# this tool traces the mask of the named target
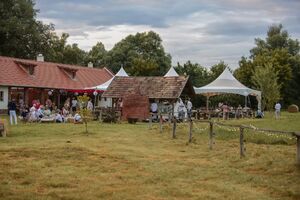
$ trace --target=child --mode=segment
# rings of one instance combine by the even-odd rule
[[[55,118],[55,122],[58,123],[62,123],[63,122],[63,118],[61,114],[60,115],[60,110],[57,110],[57,112]]]

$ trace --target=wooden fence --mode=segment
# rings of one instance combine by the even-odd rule
[[[284,131],[267,129],[263,128],[259,128],[243,125],[239,125],[227,124],[210,120],[193,120],[190,118],[186,118],[188,119],[184,119],[188,122],[189,127],[188,138],[188,142],[192,142],[193,132],[193,124],[194,122],[203,123],[208,123],[209,125],[209,132],[208,130],[209,138],[209,149],[213,150],[214,138],[214,125],[222,126],[227,127],[232,127],[237,128],[239,129],[240,157],[245,157],[244,133],[245,128],[246,129],[253,130],[259,132],[268,132],[274,134],[285,134],[290,135],[297,138],[296,147],[296,162],[300,167],[300,132]],[[175,117],[173,117],[171,122],[169,119],[169,123],[172,123],[172,138],[175,139],[176,137],[176,131],[177,121]],[[163,127],[163,122],[162,115],[159,115],[159,120],[160,133],[162,133]],[[151,128],[152,124],[152,114],[149,121],[149,128]]]

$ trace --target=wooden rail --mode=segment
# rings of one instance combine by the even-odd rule
[[[253,130],[259,132],[267,132],[275,134],[287,134],[296,137],[297,141],[296,146],[296,159],[297,165],[299,165],[300,167],[300,132],[286,131],[268,129],[262,128],[258,128],[245,125],[226,124],[226,123],[217,122],[210,120],[193,120],[190,118],[185,119],[188,121],[189,127],[189,131],[188,135],[189,137],[188,142],[192,142],[192,138],[193,122],[206,123],[210,124],[209,125],[209,149],[213,150],[214,138],[214,124],[220,126],[231,127],[238,128],[239,130],[240,135],[239,139],[240,147],[240,158],[245,157],[244,132],[245,129]],[[176,129],[177,121],[175,117],[173,117],[172,138],[175,139],[176,137]],[[162,119],[160,114],[160,132],[162,132]],[[151,118],[149,122],[149,127],[151,127],[152,123],[152,122]]]

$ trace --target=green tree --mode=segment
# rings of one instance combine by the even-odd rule
[[[177,65],[175,68],[175,69],[179,75],[188,75],[191,82],[193,86],[200,87],[205,85],[209,83],[209,73],[207,69],[207,68],[204,67],[197,63],[193,63],[190,61],[188,61],[182,65],[179,63],[177,63]],[[198,107],[204,106],[206,102],[206,98],[202,95],[196,95],[196,96],[192,98],[192,100],[193,106]]]
[[[78,65],[84,66],[85,65],[84,61],[86,56],[86,52],[80,49],[77,44],[73,43],[72,45],[66,45],[63,52],[63,59],[62,63]]]
[[[227,66],[228,68],[228,65],[223,62],[225,61],[221,61],[217,64],[213,65],[210,69],[210,75],[209,73],[210,78],[210,82],[214,80],[224,71]]]
[[[80,108],[79,112],[83,122],[85,125],[85,133],[88,133],[88,123],[91,119],[92,115],[91,111],[87,108],[87,105],[90,98],[85,94],[81,96],[79,96],[77,97],[78,103],[79,101]]]
[[[280,93],[283,100],[283,102],[286,106],[292,103],[296,103],[300,106],[299,94],[300,96],[300,90],[296,90],[292,88],[299,88],[300,86],[299,78],[300,60],[299,56],[300,46],[298,40],[291,39],[287,31],[283,30],[283,26],[280,24],[278,25],[274,25],[270,27],[267,33],[267,36],[265,40],[258,38],[255,39],[256,46],[250,50],[250,55],[249,59],[242,57],[241,61],[239,62],[240,68],[236,70],[235,74],[237,75],[237,78],[241,79],[241,82],[250,87],[254,85],[254,81],[250,78],[255,75],[254,72],[260,67],[267,65],[271,65],[274,69],[278,75],[278,83],[280,83],[281,87]]]
[[[254,68],[254,64],[253,66],[252,61],[243,56],[239,62],[239,65],[240,67],[234,71],[234,76],[243,84],[251,88],[254,86],[254,85],[251,78],[253,76]]]
[[[179,75],[189,75],[190,80],[193,86],[200,87],[205,85],[209,83],[210,77],[209,79],[209,74],[208,70],[204,67],[197,63],[191,63],[191,61],[188,61],[182,65],[179,63],[177,63],[177,65],[175,68]]]
[[[106,62],[107,52],[105,49],[104,45],[100,42],[96,42],[98,43],[94,46],[92,48],[87,54],[86,59],[85,57],[85,62],[86,66],[89,62],[91,62],[93,63],[95,67],[101,67],[105,66]]]
[[[278,74],[275,70],[272,64],[267,64],[262,67],[257,67],[252,78],[253,82],[262,93],[262,109],[266,108],[268,111],[272,110],[274,105],[280,98],[280,86],[278,83]]]
[[[34,9],[34,2],[31,0],[11,0],[7,1],[0,1],[0,55],[22,58],[26,58],[33,59],[40,53],[47,52],[50,48],[50,44],[52,35],[54,30],[54,26],[52,24],[46,25],[41,22],[36,20],[36,16],[37,10]]]
[[[142,75],[152,76],[155,75],[162,75],[167,72],[171,65],[171,56],[165,53],[160,36],[156,33],[152,31],[147,32],[139,33],[135,35],[130,35],[116,44],[115,45],[112,50],[109,51],[106,60],[107,65],[113,72],[117,72],[120,66],[124,66],[129,74],[137,75],[135,76]]]

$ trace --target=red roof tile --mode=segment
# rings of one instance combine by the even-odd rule
[[[113,74],[106,68],[100,69],[84,67],[56,63],[46,62],[42,62],[31,60],[17,59],[19,58],[4,57],[0,56],[0,85],[7,86],[34,87],[60,89],[82,89],[87,87],[91,87],[102,84],[112,78]],[[32,64],[34,66],[34,73],[32,76],[28,73],[21,67],[22,63],[28,65]],[[68,75],[67,71],[72,71],[76,73],[74,80]]]

